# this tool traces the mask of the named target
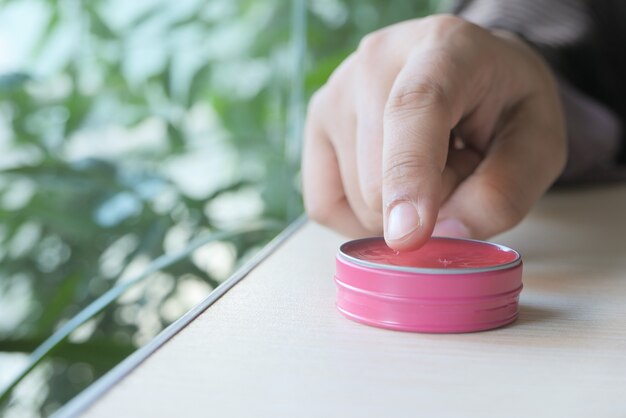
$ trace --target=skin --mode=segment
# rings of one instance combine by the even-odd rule
[[[335,71],[324,86],[313,97],[308,108],[302,169],[305,208],[312,219],[348,236],[357,237],[384,234],[389,246],[397,250],[418,249],[432,234],[484,239],[513,227],[524,217],[562,171],[566,157],[566,136],[560,101],[553,76],[545,63],[527,44],[510,33],[490,31],[453,16],[436,15],[427,18],[403,22],[366,35],[356,50]]]

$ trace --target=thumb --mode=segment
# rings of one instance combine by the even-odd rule
[[[518,105],[517,112],[494,138],[492,146],[487,150],[484,159],[474,173],[465,179],[441,208],[439,215],[440,220],[435,229],[435,235],[485,239],[509,229],[521,221],[557,177],[565,164],[566,152],[566,136],[557,100],[541,97]]]

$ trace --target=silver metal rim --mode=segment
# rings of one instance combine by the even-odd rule
[[[451,274],[462,274],[483,273],[509,269],[518,266],[522,262],[520,254],[516,251],[503,245],[485,241],[468,239],[441,237],[435,236],[434,239],[455,240],[485,244],[505,251],[509,251],[515,253],[515,260],[507,263],[492,266],[477,268],[424,268],[401,266],[391,265],[363,260],[346,254],[345,247],[355,244],[368,241],[380,241],[385,239],[381,237],[366,238],[349,241],[341,245],[338,253],[341,258],[354,264],[364,267],[418,274],[440,275]]]

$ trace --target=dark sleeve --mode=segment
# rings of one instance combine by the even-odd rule
[[[626,0],[457,0],[453,9],[454,13],[486,28],[507,30],[521,36],[544,57],[555,73],[559,86],[567,123],[569,147],[568,162],[560,181],[626,179],[626,154],[624,145],[626,132],[626,38]]]

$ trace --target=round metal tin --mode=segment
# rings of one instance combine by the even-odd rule
[[[423,247],[416,251],[396,253],[387,246],[381,237],[351,241],[342,245],[336,257],[337,308],[342,314],[355,321],[379,327],[405,331],[437,333],[454,333],[480,331],[500,327],[512,322],[518,317],[518,301],[522,286],[522,260],[517,252],[504,246],[483,241],[436,237],[431,238]]]

